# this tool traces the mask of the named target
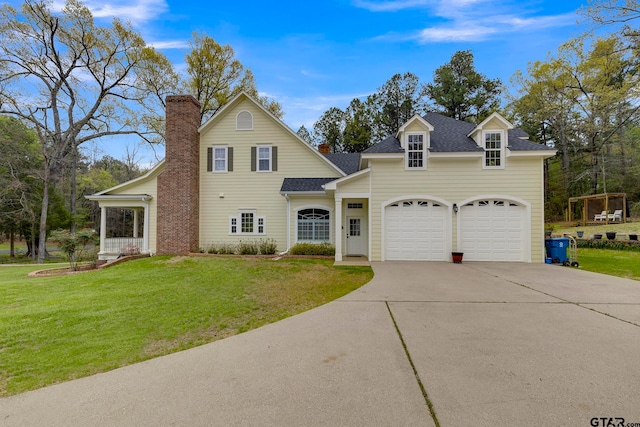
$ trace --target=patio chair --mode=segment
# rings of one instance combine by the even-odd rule
[[[605,221],[607,218],[607,211],[604,210],[600,213],[602,214],[598,214],[594,215],[594,221]]]
[[[613,214],[608,214],[608,219],[614,221],[622,221],[622,210],[615,210]]]

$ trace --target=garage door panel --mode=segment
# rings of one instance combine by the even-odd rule
[[[524,261],[524,247],[525,237],[524,230],[528,227],[525,223],[525,207],[515,203],[498,200],[485,200],[463,205],[460,210],[460,235],[461,249],[465,254],[465,259],[472,261]]]
[[[447,234],[446,229],[448,208],[429,201],[413,200],[398,203],[385,208],[385,258],[389,260],[445,260],[445,251],[447,246],[445,241]]]

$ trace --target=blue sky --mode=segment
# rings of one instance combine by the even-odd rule
[[[96,18],[109,20],[114,16],[130,21],[148,43],[153,44],[172,60],[178,70],[184,69],[184,58],[193,32],[198,31],[213,37],[218,43],[232,45],[240,62],[254,72],[259,92],[278,101],[285,111],[284,121],[295,131],[303,124],[310,128],[324,110],[332,106],[345,107],[351,99],[372,93],[394,74],[409,71],[419,76],[423,83],[432,81],[434,70],[447,62],[456,51],[470,49],[474,53],[476,70],[491,78],[500,78],[506,85],[516,69],[525,71],[529,62],[545,58],[549,52],[554,53],[561,43],[583,32],[589,27],[575,11],[587,1],[565,0],[364,0],[268,1],[260,0],[195,2],[187,0],[85,0]],[[101,149],[119,159],[117,150],[130,141],[101,143]],[[144,157],[151,161],[151,151],[143,150]]]

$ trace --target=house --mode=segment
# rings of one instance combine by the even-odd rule
[[[126,245],[153,254],[181,254],[218,244],[265,238],[274,239],[282,253],[298,242],[330,242],[336,246],[336,262],[347,256],[365,256],[371,261],[404,260],[451,261],[451,251],[463,251],[465,261],[503,261],[544,262],[543,159],[553,156],[556,151],[527,140],[527,135],[496,112],[477,126],[433,113],[413,117],[394,135],[358,154],[321,154],[244,92],[233,99],[207,122],[200,127],[198,102],[190,96],[167,97],[166,158],[144,176],[87,197],[100,203],[102,214],[100,258],[116,257]],[[106,238],[105,211],[111,208],[133,209],[143,226],[135,228],[133,237]]]

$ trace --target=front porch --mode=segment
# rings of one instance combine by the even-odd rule
[[[152,196],[144,194],[145,195],[108,195],[88,196],[87,199],[98,201],[101,209],[100,236],[100,250],[98,254],[98,259],[104,261],[111,261],[123,256],[146,254],[152,255],[149,244],[150,232],[149,228],[150,220],[149,206]],[[122,213],[117,226],[109,225],[107,221],[109,209],[117,209]],[[130,224],[122,224],[127,221]]]

